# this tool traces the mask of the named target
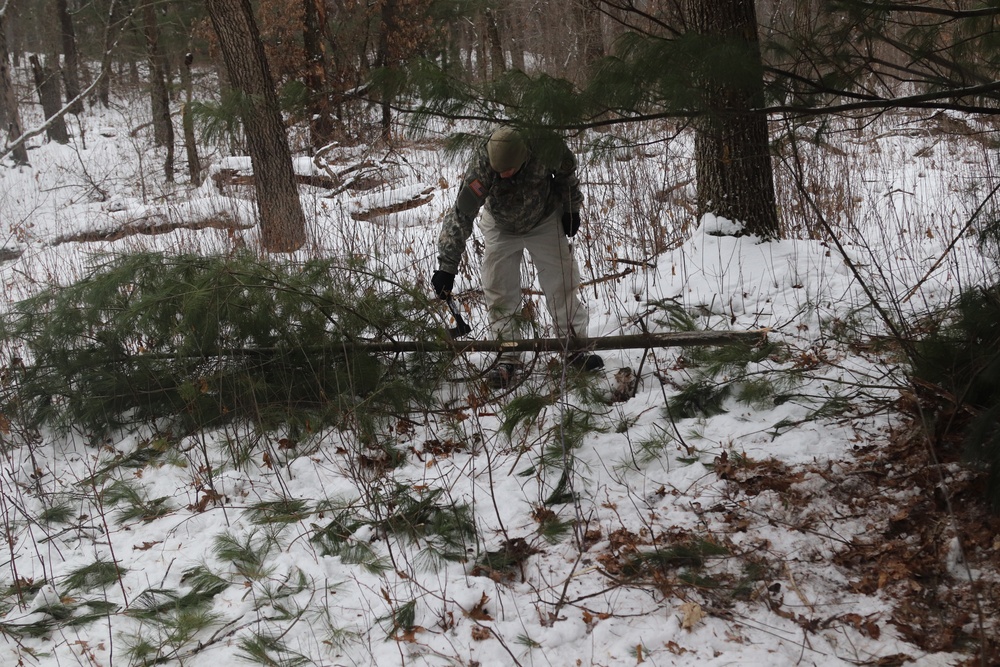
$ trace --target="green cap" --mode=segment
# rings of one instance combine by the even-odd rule
[[[528,158],[528,148],[518,131],[510,126],[502,126],[493,132],[487,144],[487,150],[491,167],[496,171],[502,173],[512,169],[521,167]]]

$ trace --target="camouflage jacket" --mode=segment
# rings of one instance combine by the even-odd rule
[[[532,229],[557,209],[579,211],[583,200],[576,173],[576,158],[561,139],[559,149],[547,151],[553,155],[548,159],[529,150],[529,158],[512,178],[502,179],[490,166],[485,142],[478,148],[465,173],[455,205],[447,213],[440,231],[438,261],[441,270],[456,274],[475,219],[484,205],[500,229],[513,234],[523,233]]]

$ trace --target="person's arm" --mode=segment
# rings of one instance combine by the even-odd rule
[[[577,159],[565,144],[560,164],[553,173],[553,187],[558,196],[563,208],[563,226],[567,236],[574,236],[580,227],[580,212],[583,202],[583,196],[576,173],[577,167]]]
[[[467,170],[454,205],[445,218],[439,236],[438,266],[441,271],[456,274],[468,239],[471,235],[474,221],[486,200],[493,183],[494,175],[488,164],[485,150],[483,149]]]

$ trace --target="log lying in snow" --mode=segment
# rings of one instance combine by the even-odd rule
[[[765,342],[769,329],[757,329],[746,331],[704,331],[608,336],[589,339],[589,348],[596,350],[633,349],[644,349],[674,347],[721,346],[740,344],[757,344]],[[537,338],[517,341],[486,340],[474,341],[461,340],[358,342],[345,344],[342,349],[369,352],[442,352],[453,351],[457,353],[518,351],[523,352],[559,352],[566,349],[566,340],[561,338]]]

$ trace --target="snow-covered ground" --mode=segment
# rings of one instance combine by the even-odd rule
[[[903,474],[875,457],[905,420],[891,409],[905,383],[905,368],[867,343],[887,333],[869,293],[893,316],[911,318],[996,270],[963,227],[993,184],[992,166],[972,138],[895,132],[887,120],[884,127],[833,135],[834,146],[810,148],[804,178],[829,189],[816,200],[844,247],[825,239],[816,213],[792,187],[791,166],[779,163],[784,217],[795,238],[767,243],[730,235],[735,223],[715,218],[692,219],[691,146],[684,136],[606,162],[582,160],[587,227],[576,241],[595,336],[667,330],[671,313],[685,313],[706,330],[768,329],[772,352],[746,366],[744,376],[708,375],[710,386],[739,380],[718,415],[673,416],[666,402],[706,370],[692,349],[618,350],[606,352],[608,392],[620,368],[638,374],[636,394],[627,400],[590,404],[568,388],[532,420],[505,423],[505,408],[523,392],[549,381],[540,370],[510,395],[483,398],[475,381],[441,388],[451,408],[385,434],[408,456],[403,466],[376,474],[350,455],[349,435],[332,429],[291,451],[279,448],[279,436],[225,430],[198,434],[178,443],[176,454],[139,467],[114,467],[105,485],[121,479],[170,510],[154,520],[119,520],[92,479],[96,471],[148,444],[149,432],[97,443],[81,432],[25,442],[8,428],[2,434],[1,508],[7,542],[0,586],[0,665],[170,665],[463,665],[957,665],[975,655],[956,642],[934,651],[902,629],[899,587],[933,585],[894,571],[877,556],[887,507],[901,507],[932,489],[876,482]],[[162,183],[159,155],[140,123],[140,98],[111,111],[91,110],[70,125],[76,139],[69,147],[33,141],[30,167],[0,169],[0,230],[9,259],[0,264],[5,307],[53,283],[74,281],[101,254],[137,251],[220,253],[258,246],[252,206],[237,187],[223,193],[210,178],[200,188]],[[329,199],[323,189],[302,187],[311,241],[288,262],[316,256],[361,256],[410,283],[430,282],[440,217],[453,200],[463,164],[426,141],[368,155],[385,166],[395,198],[433,188],[434,199],[424,206],[362,222],[350,213],[386,202],[375,193],[346,192]],[[467,506],[476,526],[463,563],[434,558],[430,536],[409,540],[379,522],[394,507],[378,501],[401,491],[448,508]],[[955,589],[997,581],[993,568],[956,548],[955,533],[943,529],[939,546]],[[457,289],[478,337],[485,335],[474,238]],[[343,508],[356,527],[339,555],[327,555],[313,538],[336,514]],[[221,582],[193,621],[172,602],[196,590],[208,570]],[[541,461],[585,413],[590,425],[581,443],[554,466]],[[101,585],[78,584],[68,576],[96,563],[113,563],[125,573]],[[289,520],[261,520],[261,502],[303,501]],[[887,572],[869,586],[854,555],[864,545]],[[231,464],[232,441],[258,438],[262,446],[244,466]],[[75,520],[45,523],[42,511],[66,504]],[[260,557],[255,567],[239,567],[221,545]],[[204,229],[172,228],[209,217],[231,223]],[[737,391],[770,382],[770,389],[742,402]],[[158,234],[112,234],[122,229],[157,226]],[[942,485],[963,475],[953,465],[942,472]],[[217,150],[204,156],[218,170],[223,159]],[[971,613],[965,632],[975,638],[977,621]],[[569,495],[546,505],[555,490]],[[447,321],[443,307],[427,314]]]

